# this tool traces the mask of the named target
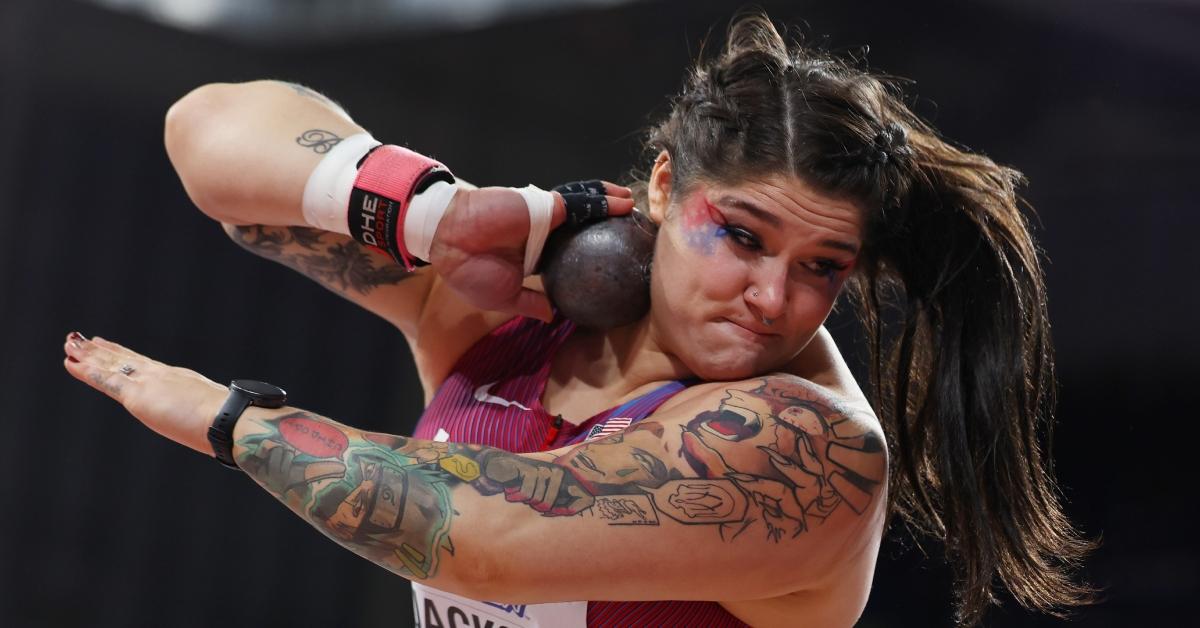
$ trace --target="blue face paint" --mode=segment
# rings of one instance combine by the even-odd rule
[[[726,235],[726,230],[722,227],[712,224],[708,224],[701,227],[689,230],[686,234],[689,247],[706,256],[710,256],[714,254],[717,245],[720,239]]]
[[[701,195],[689,206],[684,208],[683,219],[683,228],[687,243],[689,247],[706,256],[712,256],[715,252],[719,239],[725,236],[727,232],[723,225],[717,224],[712,220],[707,202]]]

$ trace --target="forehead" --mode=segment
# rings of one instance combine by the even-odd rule
[[[727,213],[731,212],[777,230],[790,237],[803,237],[844,249],[852,253],[860,249],[865,218],[861,207],[855,202],[822,193],[798,177],[783,175],[772,175],[759,178],[748,179],[732,184],[706,183],[697,187],[707,202]]]

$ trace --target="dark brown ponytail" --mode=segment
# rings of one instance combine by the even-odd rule
[[[872,346],[875,401],[895,452],[891,486],[894,509],[914,527],[943,540],[959,581],[960,621],[974,625],[993,598],[993,583],[998,579],[1022,605],[1053,613],[1088,602],[1092,591],[1071,581],[1070,574],[1090,549],[1061,510],[1049,458],[1042,444],[1050,441],[1055,392],[1053,358],[1043,278],[1038,255],[1015,191],[1020,173],[952,147],[919,122],[910,119],[912,155],[917,174],[904,202],[875,223],[865,262],[851,287]],[[881,312],[889,305],[897,309],[891,316]]]
[[[1063,514],[1046,447],[1051,435],[1055,383],[1045,291],[1039,256],[1015,190],[1023,180],[1019,172],[950,145],[903,104],[898,86],[828,55],[785,42],[767,16],[751,13],[732,22],[723,51],[700,59],[668,117],[649,134],[648,152],[671,152],[677,190],[698,179],[732,182],[762,171],[792,174],[830,194],[855,199],[868,209],[866,242],[857,271],[847,287],[871,342],[873,399],[891,444],[890,508],[917,531],[942,539],[957,580],[960,624],[975,625],[993,598],[997,580],[1023,605],[1057,615],[1090,600],[1092,591],[1072,580],[1072,571],[1091,548]]]

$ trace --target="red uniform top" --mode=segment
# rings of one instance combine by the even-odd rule
[[[586,439],[592,433],[621,428],[645,418],[687,384],[674,381],[623,405],[604,411],[576,426],[562,420],[555,435],[556,418],[547,412],[540,400],[545,387],[554,353],[575,328],[574,324],[558,315],[551,324],[520,316],[509,321],[473,345],[459,361],[424,412],[414,433],[415,438],[487,445],[515,453],[523,453],[552,449]],[[588,603],[587,626],[746,626],[715,602],[677,601],[631,602],[592,601]]]

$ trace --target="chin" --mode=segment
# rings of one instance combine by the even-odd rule
[[[735,354],[731,353],[726,355],[718,354],[710,354],[702,356],[693,356],[693,360],[685,361],[690,370],[698,377],[706,381],[738,381],[747,379],[770,372],[776,369],[765,363],[762,356],[739,352]]]

